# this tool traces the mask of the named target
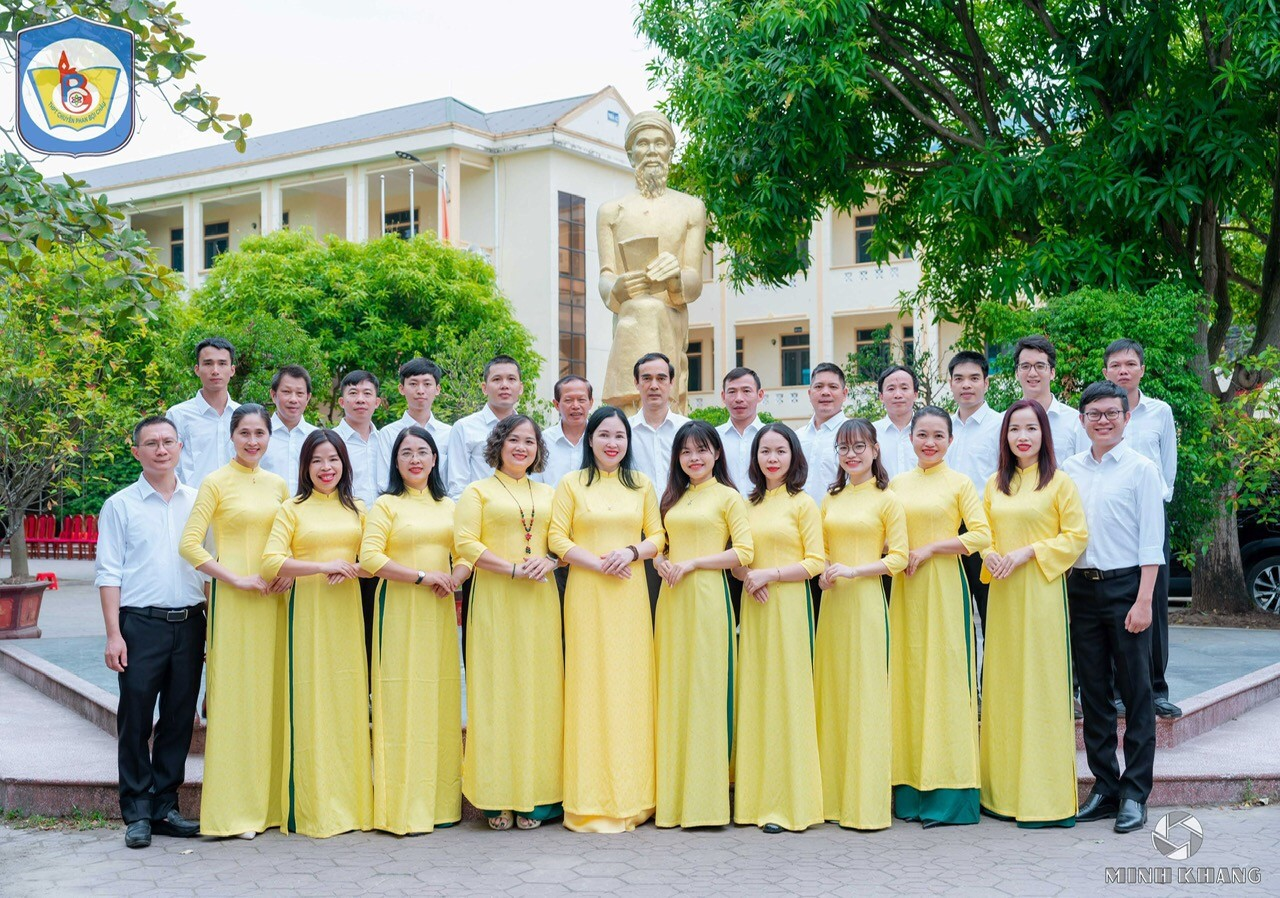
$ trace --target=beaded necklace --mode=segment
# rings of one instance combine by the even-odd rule
[[[533,524],[536,518],[536,507],[534,501],[531,484],[527,475],[525,479],[528,487],[531,506],[530,514],[527,521],[523,507],[511,491],[495,472],[494,478],[515,502],[520,513],[522,527],[525,534],[525,543],[524,552],[525,556],[532,556],[531,544]]]

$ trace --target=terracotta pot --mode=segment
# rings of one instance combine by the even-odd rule
[[[50,583],[46,581],[34,581],[29,583],[15,584],[0,584],[0,639],[29,638],[37,638],[41,636],[41,631],[37,625],[43,594]]]

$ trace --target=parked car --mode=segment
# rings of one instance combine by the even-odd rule
[[[1249,509],[1238,513],[1238,533],[1245,580],[1255,605],[1261,611],[1280,614],[1280,524],[1259,522],[1255,510]],[[1191,596],[1191,573],[1175,559],[1171,566],[1170,595]]]

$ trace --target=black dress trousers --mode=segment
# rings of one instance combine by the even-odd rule
[[[1163,549],[1164,563],[1159,567],[1152,604],[1151,649],[1153,698],[1169,699],[1169,689],[1166,678],[1166,671],[1169,655],[1168,614],[1169,592],[1169,565],[1171,554],[1171,539],[1166,518],[1166,531]]]
[[[1094,793],[1119,799],[1131,799],[1145,803],[1151,791],[1156,740],[1151,674],[1151,626],[1136,635],[1125,630],[1125,619],[1137,596],[1141,568],[1135,567],[1110,579],[1092,580],[1073,570],[1068,579],[1070,631],[1074,668],[1079,682],[1083,715],[1083,735],[1089,767],[1095,777]],[[1125,769],[1122,776],[1117,761],[1116,709],[1110,698],[1113,664],[1115,684],[1127,710],[1124,743]]]
[[[185,764],[191,742],[203,660],[205,633],[204,606],[195,606],[184,621],[170,621],[126,608],[121,610],[120,629],[126,645],[127,667],[119,675],[120,697],[117,714],[120,813],[126,824],[141,820],[159,820],[178,807],[178,791],[185,779]],[[160,707],[152,744],[153,722],[157,701]]]

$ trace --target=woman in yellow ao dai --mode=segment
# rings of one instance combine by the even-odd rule
[[[815,690],[824,818],[847,828],[871,831],[891,826],[892,768],[891,692],[889,676],[889,617],[881,577],[902,572],[908,561],[907,526],[902,504],[888,487],[888,475],[880,459],[875,427],[864,418],[845,421],[836,434],[837,479],[820,507],[828,568],[822,574],[823,610],[818,625],[815,652]]]
[[[749,477],[754,486],[747,511],[755,549],[750,567],[737,567],[733,574],[744,582],[736,705],[734,822],[762,826],[765,832],[799,831],[824,821],[813,680],[814,615],[809,580],[825,569],[821,525],[817,507],[804,489],[808,468],[797,436],[786,424],[770,423],[758,431],[752,443]]]
[[[665,543],[656,494],[647,477],[632,468],[630,424],[621,410],[608,405],[594,412],[586,425],[587,465],[562,477],[556,492],[549,535],[550,549],[571,565],[564,605],[565,655],[564,799],[565,827],[580,832],[628,832],[652,816],[655,803],[655,714],[656,692],[652,620],[642,559],[653,558]]]
[[[1078,803],[1068,606],[1065,575],[1086,547],[1088,537],[1081,499],[1071,479],[1055,465],[1049,420],[1035,400],[1021,400],[1010,407],[1002,421],[999,469],[985,486],[984,504],[994,540],[984,559],[982,579],[991,583],[983,671],[983,717],[980,738],[981,806],[988,815],[1017,820],[1019,827],[1073,826]]]
[[[429,431],[414,425],[399,432],[392,446],[387,488],[367,516],[360,553],[361,567],[382,580],[374,608],[373,655],[371,668],[374,828],[399,834],[431,832],[437,826],[450,826],[461,820],[461,675],[454,592],[470,572],[464,564],[451,569],[455,503],[446,496],[438,465],[439,450]]]
[[[744,500],[729,481],[718,433],[709,425],[696,419],[681,426],[673,441],[670,479],[661,501],[669,551],[654,564],[663,581],[657,605],[655,632],[658,695],[657,712],[656,824],[661,827],[721,826],[730,823],[729,775],[734,717],[735,625],[726,572],[731,567],[750,564],[755,554]]]
[[[910,549],[907,567],[893,579],[890,607],[890,678],[892,693],[894,812],[899,819],[918,820],[926,827],[979,822],[978,726],[974,635],[969,590],[959,556],[988,548],[991,535],[972,480],[948,467],[943,459],[951,442],[951,418],[945,411],[928,405],[914,413],[910,435],[919,465],[893,478],[891,488],[905,509]],[[962,522],[968,531],[957,535]]]
[[[282,822],[285,685],[276,668],[283,663],[285,591],[293,584],[285,578],[268,583],[258,573],[263,551],[281,503],[288,497],[284,479],[259,467],[270,440],[270,418],[261,405],[241,404],[230,417],[234,459],[202,480],[196,501],[181,539],[180,555],[195,568],[214,578],[208,606],[206,644],[206,703],[210,717],[206,743],[200,823],[202,835],[251,837]],[[203,544],[211,527],[217,558]]]
[[[493,829],[509,829],[513,823],[522,829],[532,829],[562,813],[563,667],[560,602],[551,573],[557,563],[549,557],[547,540],[554,489],[527,476],[543,468],[547,454],[538,425],[526,416],[512,415],[495,425],[486,445],[484,458],[496,473],[466,487],[456,509],[455,558],[475,570],[466,634],[468,732],[463,762],[463,791],[470,803],[484,812]]]
[[[361,575],[357,562],[364,520],[364,506],[351,495],[352,472],[344,442],[331,430],[318,429],[307,436],[300,453],[299,494],[281,505],[262,556],[261,573],[264,578],[294,577],[286,612],[284,683],[286,687],[285,719],[287,728],[282,804],[285,820],[281,830],[316,837],[372,828],[372,786],[370,763],[367,662],[363,642],[363,617],[357,578]]]

